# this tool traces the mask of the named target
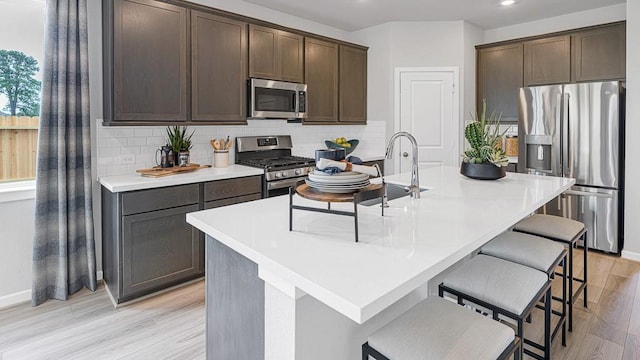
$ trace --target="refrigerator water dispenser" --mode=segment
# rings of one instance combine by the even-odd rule
[[[527,135],[525,139],[526,151],[526,168],[538,171],[548,172],[552,171],[552,136]]]

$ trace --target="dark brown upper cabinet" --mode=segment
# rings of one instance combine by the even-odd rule
[[[251,24],[249,27],[249,76],[253,78],[259,78],[303,83],[304,51],[304,36],[262,26]]]
[[[115,122],[144,123],[149,121],[160,122],[179,122],[187,120],[187,105],[188,69],[187,56],[188,42],[187,33],[188,9],[153,0],[112,0],[103,2],[104,20],[104,69],[105,73],[104,112],[105,123]]]
[[[357,124],[366,122],[366,48],[336,40],[312,36],[305,39],[307,33],[186,1],[173,0],[102,0],[103,44],[103,125],[120,126],[160,125],[234,125],[247,123],[247,79],[252,77],[308,84],[308,123]]]
[[[305,37],[305,81],[307,85],[307,117],[304,123],[336,123],[338,120],[338,72],[339,60],[338,44],[308,37]]]
[[[623,23],[578,32],[572,35],[573,49],[572,55],[573,59],[572,64],[572,80],[576,82],[584,81],[607,80],[624,79],[626,76],[626,25]]]
[[[345,123],[366,124],[367,112],[367,51],[363,49],[343,45],[339,45],[339,121]]]
[[[192,122],[202,121],[210,123],[214,122],[222,124],[246,124],[247,37],[247,23],[207,13],[191,10],[191,41],[192,50],[191,54],[192,82]]]
[[[513,44],[483,48],[479,48],[477,52],[477,102],[478,114],[482,111],[483,99],[486,99],[487,109],[488,113],[492,112],[501,113],[503,122],[517,122],[518,118],[518,102],[519,90],[523,85],[523,43],[515,43]]]
[[[568,35],[533,40],[524,42],[524,86],[566,83],[570,82],[571,50],[571,37]]]

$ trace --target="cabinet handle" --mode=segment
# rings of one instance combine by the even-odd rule
[[[408,152],[404,152],[403,151],[402,156],[406,158],[407,156],[408,158]]]

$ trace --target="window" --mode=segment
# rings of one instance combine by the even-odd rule
[[[41,72],[43,52],[45,9],[45,0],[2,0],[0,4],[0,187],[4,183],[35,179],[35,175],[40,102]]]

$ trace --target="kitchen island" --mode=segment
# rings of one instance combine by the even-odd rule
[[[359,207],[359,243],[354,242],[353,217],[294,210],[293,231],[289,231],[289,197],[283,196],[188,214],[187,222],[206,233],[207,329],[207,358],[321,359],[355,359],[360,357],[360,347],[368,335],[428,296],[429,281],[453,265],[467,257],[488,241],[573,185],[572,179],[508,173],[505,178],[495,181],[479,181],[462,177],[456,167],[433,167],[420,170],[421,187],[428,188],[420,199],[400,198],[389,202],[390,206],[381,217],[379,206]],[[409,184],[409,173],[386,177],[388,182]],[[293,203],[321,207],[327,204],[295,197]],[[350,204],[332,204],[332,208],[351,210]]]

